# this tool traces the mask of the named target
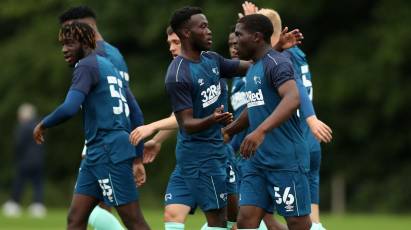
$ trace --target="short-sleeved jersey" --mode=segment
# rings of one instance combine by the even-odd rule
[[[309,66],[306,59],[306,56],[302,50],[296,46],[291,48],[284,51],[283,53],[291,59],[295,73],[295,76],[299,78],[302,82],[306,89],[308,94],[311,101],[313,100],[313,95],[312,76],[309,70]],[[320,144],[315,138],[308,126],[304,118],[300,115],[301,122],[301,126],[310,151],[312,152],[321,150]]]
[[[128,68],[123,56],[122,55],[118,49],[107,42],[103,40],[100,40],[95,43],[97,44],[96,53],[101,56],[105,57],[110,60],[110,61],[118,70],[125,86],[128,86],[129,82],[129,79]]]
[[[270,50],[250,68],[246,76],[246,84],[245,88],[247,97],[247,103],[250,131],[255,130],[276,108],[282,99],[278,92],[278,88],[285,82],[291,80],[295,81],[292,65],[290,60],[277,51]],[[250,160],[256,166],[268,170],[282,170],[295,171],[299,170],[308,171],[309,165],[307,165],[309,158],[307,147],[303,137],[300,125],[300,121],[295,113],[278,127],[267,133],[264,140]]]
[[[87,155],[86,159],[99,161],[97,160],[105,157],[100,155],[106,153],[99,151],[92,147],[100,146],[101,148],[114,147],[110,153],[110,159],[115,163],[130,158],[135,157],[135,148],[127,141],[131,126],[129,116],[130,111],[125,96],[124,81],[115,67],[108,59],[93,53],[82,59],[77,63],[74,69],[72,83],[70,90],[77,90],[83,92],[86,96],[82,106],[84,131],[87,145]],[[120,135],[113,135],[117,132],[122,132],[127,135],[118,139]],[[121,147],[111,145],[119,143]]]
[[[222,93],[222,83],[219,76],[232,76],[238,68],[239,61],[234,61],[222,58],[221,56],[213,52],[202,52],[198,62],[191,61],[179,56],[174,59],[169,66],[165,81],[166,89],[171,101],[174,113],[187,109],[193,109],[193,118],[203,118],[212,114],[214,110],[224,104]],[[197,168],[201,166],[202,170],[207,173],[219,174],[213,166],[213,159],[226,159],[220,124],[215,124],[204,130],[199,132],[189,134],[182,128],[179,129],[177,139],[176,152],[177,164],[184,168]]]

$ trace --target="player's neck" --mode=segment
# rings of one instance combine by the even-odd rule
[[[88,49],[84,49],[84,57],[82,58],[84,58],[90,55],[93,51],[93,49],[87,48]]]
[[[268,51],[272,49],[270,45],[268,44],[264,44],[264,46],[256,50],[254,57],[251,59],[255,62],[262,58],[265,54],[267,54]]]
[[[181,56],[191,61],[196,62],[200,61],[201,51],[196,50],[191,46],[186,46],[182,45],[181,48]]]
[[[96,41],[103,41],[104,40],[102,36],[98,31],[99,30],[95,30],[95,37]]]

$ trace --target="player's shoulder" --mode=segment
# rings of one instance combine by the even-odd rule
[[[111,53],[119,58],[124,61],[124,58],[119,49],[116,47],[107,42],[105,42],[105,44],[110,53]]]
[[[75,69],[82,68],[98,68],[98,57],[97,53],[94,52],[79,60],[75,66]]]
[[[295,47],[292,47],[288,49],[283,52],[284,53],[291,58],[299,59],[304,60],[305,60],[306,57],[305,53],[297,46],[293,46]]]
[[[96,50],[97,54],[103,56],[115,55],[122,56],[118,48],[117,48],[111,44],[106,41],[102,40],[100,40],[96,42],[97,45]]]
[[[166,76],[165,82],[168,83],[178,82],[185,81],[189,78],[190,74],[189,67],[189,61],[184,58],[181,56],[176,56],[169,65]]]
[[[204,51],[200,53],[202,54],[201,55],[202,59],[210,59],[214,60],[218,62],[223,58],[221,55],[216,52],[212,51]]]
[[[214,58],[220,56],[217,52],[213,51],[202,51],[201,54],[202,57],[209,58]]]
[[[282,65],[290,65],[292,64],[290,59],[285,55],[282,53],[275,50],[271,50],[263,57],[262,62],[263,60],[263,65],[266,67],[272,68],[275,67]]]

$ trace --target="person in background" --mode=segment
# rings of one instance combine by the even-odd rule
[[[3,212],[5,216],[13,217],[17,217],[21,215],[21,209],[20,204],[22,195],[27,182],[31,182],[33,186],[33,200],[28,209],[29,213],[34,217],[40,218],[46,216],[46,209],[43,203],[43,197],[44,191],[43,184],[44,150],[44,146],[37,145],[32,138],[32,131],[37,122],[36,109],[31,103],[24,103],[19,106],[17,113],[18,123],[14,135],[14,153],[16,174],[13,181],[11,198],[3,205]]]

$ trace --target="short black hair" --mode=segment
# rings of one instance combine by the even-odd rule
[[[90,7],[86,6],[82,5],[84,6],[79,6],[73,7],[62,13],[59,17],[60,24],[61,24],[67,21],[72,20],[79,19],[88,18],[88,17],[96,19],[97,18],[95,13]]]
[[[238,24],[239,23],[243,24],[245,29],[250,32],[259,32],[263,34],[263,39],[268,43],[270,43],[272,34],[273,34],[274,30],[273,26],[269,18],[263,15],[259,14],[252,14],[243,17],[238,20]]]
[[[95,31],[87,24],[78,22],[74,22],[70,24],[67,24],[61,27],[59,32],[58,39],[61,43],[62,41],[70,39],[75,40],[81,43],[82,44],[87,45],[91,48],[94,49],[96,48]]]
[[[179,36],[179,32],[182,27],[188,22],[192,15],[201,14],[203,13],[202,9],[198,7],[186,6],[184,7],[179,9],[174,12],[172,16],[170,21],[170,25],[174,32],[178,34]]]

